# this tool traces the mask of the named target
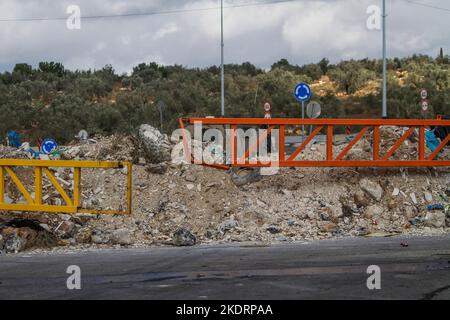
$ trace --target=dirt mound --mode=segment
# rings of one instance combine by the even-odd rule
[[[70,215],[2,213],[1,236],[0,244],[5,245],[5,239],[14,234],[17,239],[28,233],[19,231],[27,226],[15,227],[10,223],[15,217],[36,220],[40,226],[58,239],[58,244],[81,247],[92,246],[103,247],[125,245],[141,246],[170,244],[179,245],[241,241],[255,241],[262,242],[310,240],[336,237],[405,234],[432,234],[448,232],[450,226],[449,201],[445,194],[450,187],[450,168],[422,169],[283,168],[276,175],[265,176],[251,184],[237,186],[231,181],[229,172],[200,166],[163,162],[159,164],[165,170],[155,171],[155,164],[149,163],[145,153],[133,137],[115,135],[110,137],[96,137],[95,142],[69,145],[61,156],[66,159],[89,159],[96,160],[133,161],[133,214],[116,216],[100,215]],[[123,209],[125,205],[126,173],[119,170],[92,170],[82,174],[82,205],[87,208],[106,209]],[[388,129],[382,131],[382,149],[386,150],[404,132]],[[351,151],[366,153],[370,159],[371,141],[365,137]],[[417,151],[411,140],[393,156],[401,158]],[[308,157],[319,158],[322,145],[307,148]],[[70,169],[57,171],[59,178],[70,180]],[[16,245],[21,248],[33,248],[34,238],[29,236],[29,247]],[[443,204],[435,210],[427,207],[433,204]],[[356,156],[360,159],[361,154],[349,153],[349,157]],[[13,201],[23,201],[19,194]],[[345,146],[335,146],[336,152]],[[55,197],[45,189],[50,195],[48,202]],[[7,180],[6,189],[11,184]]]

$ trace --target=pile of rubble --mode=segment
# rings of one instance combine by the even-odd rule
[[[266,242],[310,240],[351,236],[388,236],[398,234],[437,234],[450,232],[450,168],[429,169],[317,168],[282,168],[277,175],[263,177],[251,184],[237,186],[230,180],[230,173],[206,167],[166,162],[170,147],[167,137],[156,133],[157,129],[142,128],[137,138],[123,136],[95,137],[96,142],[69,145],[61,157],[68,159],[89,159],[123,161],[133,161],[133,215],[82,215],[22,214],[6,213],[0,214],[0,251],[13,252],[29,249],[56,246],[89,247],[171,245],[187,245],[232,242]],[[106,170],[82,175],[83,206],[101,209],[119,209],[125,202],[126,173],[119,170]],[[17,223],[17,218],[33,222],[34,229]],[[159,143],[159,150],[152,149],[155,145],[145,146],[146,138]],[[63,179],[71,172],[61,172],[59,176]],[[320,146],[315,146],[313,151],[309,147],[307,152],[317,152]],[[363,139],[357,149],[365,146]],[[46,242],[42,238],[52,240]]]
[[[92,138],[81,143],[74,143],[64,148],[64,152],[61,154],[61,158],[65,160],[92,160],[115,161],[135,161],[138,156],[136,152],[136,139],[130,136],[119,135],[118,134],[105,137],[101,136]]]

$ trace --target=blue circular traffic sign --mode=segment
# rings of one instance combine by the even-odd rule
[[[307,101],[310,99],[311,95],[312,94],[311,89],[308,84],[304,83],[301,83],[296,86],[294,91],[294,95],[297,100],[301,102]]]
[[[50,154],[53,151],[58,147],[57,143],[52,139],[45,139],[42,143],[41,148],[42,152],[46,154]]]

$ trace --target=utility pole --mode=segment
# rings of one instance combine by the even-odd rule
[[[224,85],[224,46],[223,27],[223,0],[221,0],[221,116],[225,115],[225,104]]]
[[[386,44],[386,0],[383,0],[383,12],[382,16],[383,26],[382,25],[383,31],[382,29],[383,37],[383,84],[382,103],[382,118],[386,119],[387,117],[387,77]]]

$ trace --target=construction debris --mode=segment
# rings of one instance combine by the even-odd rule
[[[107,137],[95,136],[92,140],[75,142],[63,148],[62,159],[92,160],[133,161],[133,214],[120,216],[96,215],[73,215],[0,213],[0,251],[11,252],[56,246],[89,247],[172,245],[182,246],[200,244],[251,241],[261,242],[300,241],[352,236],[446,233],[450,231],[450,214],[443,196],[450,190],[450,168],[385,169],[381,168],[281,168],[278,174],[271,176],[254,175],[253,182],[238,186],[232,182],[229,172],[187,164],[175,164],[165,160],[170,153],[170,141],[151,126],[141,126],[138,138],[120,135]],[[82,169],[82,207],[100,209],[117,209],[125,205],[126,176],[119,170],[92,171]],[[7,177],[5,183],[5,202],[19,202],[25,200]],[[60,168],[54,172],[59,182],[70,194],[72,169]],[[45,204],[62,201],[49,182],[44,180],[43,195]],[[0,146],[0,158],[24,158],[28,157],[15,148]],[[315,151],[308,148],[298,157],[317,158],[324,146],[318,145]],[[16,168],[21,180],[32,182],[33,174],[24,168]],[[370,140],[355,146],[356,152],[370,152]],[[398,152],[416,152],[411,141],[405,149],[401,148]],[[443,205],[429,210],[429,206],[433,199]],[[30,225],[18,224],[17,218],[34,222]],[[403,132],[393,130],[388,133],[398,135]],[[382,135],[382,139],[390,139],[387,133]]]
[[[138,134],[139,141],[145,152],[145,156],[149,163],[154,164],[158,164],[165,161],[170,161],[170,155],[171,145],[167,136],[163,135],[159,130],[147,124],[144,124],[140,126]]]

